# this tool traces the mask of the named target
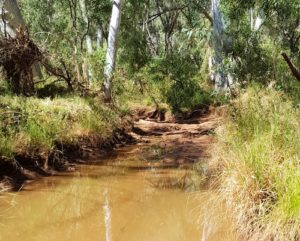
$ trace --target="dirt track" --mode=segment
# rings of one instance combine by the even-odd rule
[[[212,111],[208,114],[202,114],[184,121],[177,122],[175,121],[160,121],[148,118],[142,119],[135,121],[132,135],[136,138],[142,141],[153,142],[154,139],[157,146],[163,150],[164,150],[161,156],[163,162],[167,164],[179,165],[182,164],[195,163],[200,159],[208,156],[210,147],[214,141],[214,130],[218,125],[221,118],[219,114],[215,111]]]

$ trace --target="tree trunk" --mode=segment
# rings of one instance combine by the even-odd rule
[[[148,35],[147,40],[147,44],[151,53],[151,56],[158,56],[159,54],[158,48],[160,36],[159,37],[159,33],[156,29],[153,23],[153,20],[149,25],[148,21],[145,21],[145,29]]]
[[[97,48],[100,49],[102,48],[103,44],[103,33],[102,28],[99,24],[97,27]]]
[[[26,24],[23,18],[17,2],[16,0],[2,0],[0,6],[0,27],[1,31],[5,36],[6,37],[12,37],[12,38],[16,37],[16,30],[21,27],[21,28],[26,29]],[[39,81],[43,79],[42,73],[39,64],[35,63],[32,68],[33,74],[33,78]]]
[[[108,41],[107,51],[106,58],[106,64],[105,68],[104,73],[105,78],[103,86],[105,98],[105,101],[110,102],[111,102],[112,98],[112,81],[113,73],[115,66],[116,62],[117,44],[117,36],[118,34],[121,21],[121,15],[122,5],[124,0],[114,0],[113,5],[111,18],[110,23]]]
[[[294,64],[293,64],[291,60],[286,53],[282,53],[282,55],[284,59],[287,63],[294,77],[299,81],[300,81],[300,70],[296,68]]]
[[[249,12],[250,18],[250,27],[252,32],[257,32],[261,27],[263,23],[264,15],[262,11],[257,12],[254,8],[250,8]],[[256,15],[256,17],[254,16]],[[256,14],[255,13],[256,11]]]
[[[254,31],[258,31],[261,27],[263,24],[263,18],[262,18],[260,13],[259,12],[255,20]]]
[[[89,20],[88,18],[86,4],[85,0],[80,0],[79,2],[83,20],[84,22],[85,34],[87,50],[88,55],[92,55],[93,53],[93,47],[92,38],[90,34],[89,33]],[[86,59],[87,76],[87,80],[88,84],[91,84],[93,79],[93,76],[91,67],[87,60]]]
[[[85,0],[80,0],[80,10],[81,8],[82,18],[83,18],[86,37],[86,42],[87,50],[88,54],[92,54],[93,52],[93,48],[92,39],[89,33],[89,21],[87,13],[86,3]]]
[[[212,0],[212,4],[211,8],[213,21],[213,34],[212,43],[213,51],[212,64],[214,68],[213,74],[212,74],[215,87],[215,90],[218,91],[226,90],[229,86],[228,80],[228,76],[225,73],[223,66],[224,43],[224,37],[225,37],[223,20],[222,18],[222,14],[220,10],[220,0]]]
[[[249,11],[250,23],[250,28],[252,32],[254,28],[254,9],[252,8],[251,7]]]
[[[26,29],[26,25],[24,20],[22,16],[16,0],[3,0],[1,4],[1,13],[2,17],[1,22],[1,30],[6,36],[15,37],[16,35],[16,29],[21,27]]]

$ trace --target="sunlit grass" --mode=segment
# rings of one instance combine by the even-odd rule
[[[218,157],[226,163],[221,179],[221,195],[233,210],[240,229],[249,240],[265,240],[264,238],[281,241],[288,240],[298,240],[300,236],[300,158],[299,154],[300,146],[300,111],[288,97],[282,93],[271,89],[261,89],[257,87],[251,87],[236,100],[232,103],[231,118],[227,121],[225,130],[219,133],[221,149]]]
[[[1,96],[0,99],[0,157],[5,158],[9,158],[16,154],[36,151],[47,154],[54,146],[56,142],[77,142],[81,136],[97,134],[104,137],[109,135],[118,121],[117,114],[102,105],[93,99],[89,100],[78,97],[55,98],[53,99],[48,98],[44,99],[7,96]]]

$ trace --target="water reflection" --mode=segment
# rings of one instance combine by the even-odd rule
[[[160,168],[156,163],[152,164],[134,159],[131,152],[129,160],[124,159],[124,153],[121,159],[117,157],[113,160],[114,166],[108,161],[108,165],[97,163],[87,166],[82,165],[78,172],[65,176],[49,177],[42,182],[38,182],[27,185],[23,192],[15,195],[13,207],[9,202],[0,202],[0,241],[90,241],[204,241],[208,240],[215,241],[235,241],[234,237],[226,230],[231,228],[225,221],[220,232],[216,230],[212,236],[210,230],[213,225],[207,221],[208,227],[203,229],[202,220],[198,220],[200,215],[204,194],[188,187],[184,180],[191,180],[192,170],[188,169]]]
[[[105,202],[103,207],[104,217],[105,229],[105,233],[106,241],[112,241],[111,224],[111,210],[109,198],[109,192],[106,188],[103,194],[105,198]]]

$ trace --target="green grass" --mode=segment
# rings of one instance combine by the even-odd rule
[[[118,123],[119,119],[116,113],[103,105],[95,99],[85,99],[78,97],[67,97],[50,99],[26,98],[7,95],[7,96],[0,96],[0,156],[2,159],[11,158],[17,154],[30,154],[36,152],[47,155],[54,146],[56,142],[69,143],[76,143],[83,136],[97,135],[103,137],[109,136],[113,129]]]
[[[219,132],[220,146],[220,159],[225,162],[225,168],[222,175],[220,191],[222,197],[233,211],[240,230],[249,240],[265,240],[264,238],[281,241],[296,240],[300,239],[300,120],[300,110],[292,100],[282,92],[271,89],[265,89],[255,86],[250,88],[231,104],[231,115],[225,126],[225,130]]]

